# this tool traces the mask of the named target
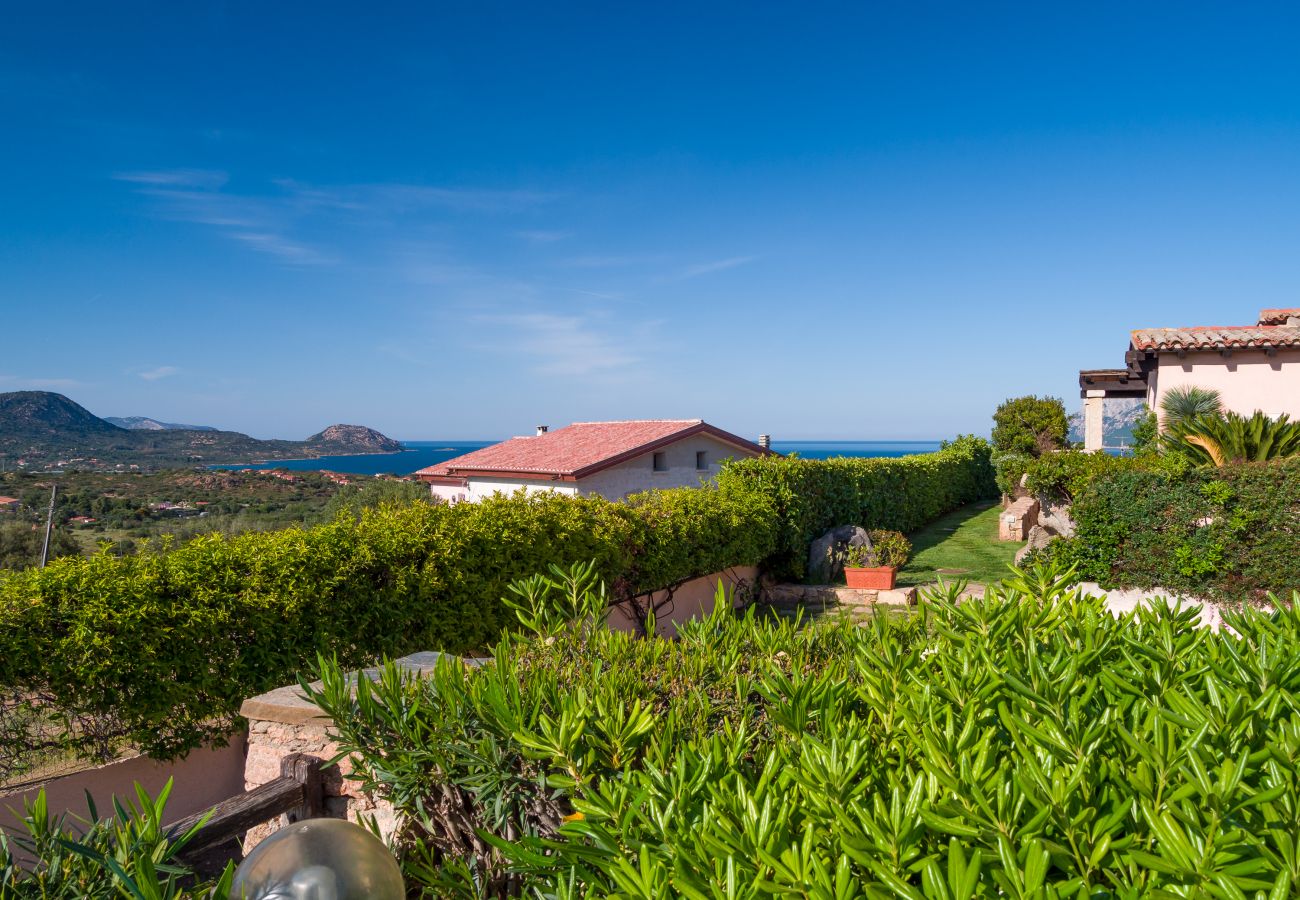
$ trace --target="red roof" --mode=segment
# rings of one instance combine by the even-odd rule
[[[1284,325],[1258,325],[1254,326],[1140,329],[1131,333],[1132,347],[1137,350],[1157,351],[1162,350],[1208,350],[1240,348],[1300,347],[1300,326]]]
[[[1300,319],[1300,308],[1276,308],[1274,309],[1265,309],[1261,310],[1258,323],[1260,325],[1284,325],[1289,324],[1289,320],[1294,319]]]
[[[647,452],[696,434],[704,433],[753,455],[770,452],[756,444],[710,425],[698,419],[690,420],[644,420],[576,423],[541,435],[514,438],[417,471],[415,475],[425,480],[463,477],[477,474],[498,476],[547,477],[560,480],[575,480]]]

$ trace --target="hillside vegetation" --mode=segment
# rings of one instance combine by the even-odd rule
[[[77,469],[81,470],[152,469],[180,466],[244,463],[360,453],[394,452],[401,449],[401,444],[365,426],[333,425],[304,441],[260,440],[238,432],[213,430],[157,429],[124,429],[94,415],[65,396],[52,392],[23,391],[0,393],[0,470]]]

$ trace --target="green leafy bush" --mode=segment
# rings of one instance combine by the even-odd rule
[[[1300,583],[1300,555],[1296,551],[1300,525],[1300,459],[1274,462],[1180,471],[1168,464],[1149,472],[1135,466],[1117,468],[1094,479],[1071,507],[1076,529],[1075,537],[1049,545],[1053,557],[1078,567],[1082,576],[1109,586],[1160,588],[1231,603],[1261,600],[1267,592],[1287,592]]]
[[[977,500],[997,497],[988,441],[972,436],[963,436],[945,444],[939,452],[898,458],[804,460],[787,457],[769,457],[745,460],[727,466],[717,479],[721,489],[763,496],[775,512],[777,527],[775,551],[764,561],[764,568],[777,579],[800,580],[806,572],[809,543],[833,527],[846,524],[911,532],[947,512]]]
[[[616,602],[730,566],[756,564],[772,551],[777,530],[766,498],[721,490],[679,489],[620,503],[547,494],[490,498],[482,503],[440,507],[423,503],[344,514],[328,525],[227,538],[209,534],[174,550],[165,546],[134,556],[58,560],[47,568],[0,575],[0,775],[20,765],[25,754],[69,749],[93,758],[108,758],[125,740],[156,756],[176,756],[203,741],[221,741],[233,728],[242,699],[289,682],[322,651],[351,666],[364,665],[378,656],[434,648],[463,653],[490,646],[509,622],[500,599],[511,582],[554,563],[595,560],[599,575],[614,587]]]
[[[1045,453],[1067,446],[1069,427],[1062,399],[1049,397],[1038,397],[1033,395],[1005,400],[993,414],[995,426],[991,435],[994,449],[998,453],[1014,453],[1037,457]]]
[[[0,778],[42,752],[71,750],[92,758],[107,758],[126,741],[156,756],[176,756],[204,741],[220,741],[233,729],[241,700],[289,682],[321,652],[336,655],[342,664],[361,667],[378,656],[431,648],[466,654],[491,646],[513,619],[500,599],[511,582],[554,564],[591,560],[615,602],[627,604],[635,622],[653,610],[634,607],[632,598],[730,567],[761,564],[780,575],[805,564],[808,542],[831,526],[850,523],[908,531],[993,490],[987,442],[964,437],[933,454],[898,459],[809,461],[775,458],[744,461],[725,468],[715,488],[648,492],[620,503],[552,494],[497,496],[475,504],[346,508],[328,525],[230,537],[205,535],[175,549],[164,543],[133,556],[58,560],[46,569],[0,574]]]
[[[857,567],[888,567],[897,568],[903,566],[911,555],[912,543],[898,531],[874,529],[867,532],[871,542],[870,546],[851,546],[846,551],[846,565]]]
[[[1097,478],[1124,471],[1142,471],[1165,472],[1175,475],[1182,473],[1188,468],[1186,461],[1176,456],[1147,454],[1134,457],[1122,457],[1079,450],[1066,450],[1044,455],[1026,465],[1026,487],[1033,494],[1069,502],[1082,495]]]
[[[230,863],[215,882],[204,883],[178,856],[195,836],[203,821],[182,834],[168,835],[164,808],[173,785],[170,779],[155,799],[137,786],[137,801],[115,802],[112,816],[101,818],[92,800],[85,820],[51,816],[43,790],[25,810],[23,830],[13,837],[0,833],[0,898],[7,900],[103,900],[126,897],[142,900],[175,900],[201,896],[228,897],[235,868]]]
[[[1159,606],[1115,617],[1053,570],[1037,570],[992,588],[984,598],[956,604],[961,585],[925,597],[915,617],[876,616],[863,628],[842,621],[800,628],[784,620],[732,615],[722,602],[711,618],[688,625],[678,641],[636,639],[597,627],[603,604],[588,572],[561,573],[520,586],[518,613],[532,630],[506,639],[481,669],[446,660],[428,681],[413,681],[393,667],[353,693],[340,667],[326,664],[316,700],[330,716],[358,777],[411,816],[404,863],[408,878],[433,896],[585,898],[949,897],[1287,897],[1300,882],[1300,608],[1228,614],[1229,630],[1197,628],[1194,609]]]
[[[1014,497],[1019,489],[1022,478],[1035,458],[1027,454],[1015,453],[1002,453],[994,456],[995,479],[999,492],[1006,497]]]

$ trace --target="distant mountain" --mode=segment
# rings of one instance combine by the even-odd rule
[[[0,458],[32,470],[63,468],[94,470],[134,468],[143,470],[182,466],[249,463],[324,456],[397,451],[401,444],[365,426],[333,425],[305,441],[259,440],[238,432],[170,425],[152,420],[153,425],[124,428],[96,416],[62,394],[26,391],[0,394]]]
[[[65,396],[55,393],[39,391],[0,392],[0,435],[7,434],[37,435],[46,434],[100,434],[121,432],[118,427],[95,416],[86,409]]]
[[[348,447],[352,453],[370,453],[395,452],[404,449],[400,443],[371,428],[355,425],[337,424],[330,426],[307,439],[306,444],[313,445],[339,447]]]
[[[1104,401],[1103,414],[1103,442],[1108,447],[1131,446],[1133,442],[1132,430],[1148,412],[1145,402],[1140,398],[1112,398]],[[1081,410],[1069,416],[1070,431],[1069,440],[1080,443],[1084,438],[1084,415]]]
[[[181,424],[164,422],[147,417],[136,416],[122,417],[103,417],[105,421],[123,429],[132,430],[146,430],[150,431],[173,430],[208,431],[218,431],[213,426]]]

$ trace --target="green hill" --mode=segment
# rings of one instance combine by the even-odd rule
[[[22,468],[31,471],[58,468],[93,470],[131,468],[146,470],[180,466],[246,463],[362,453],[391,452],[402,449],[399,443],[365,426],[334,425],[304,441],[256,439],[238,432],[211,430],[128,430],[101,419],[67,397],[53,392],[23,391],[0,394],[0,469]]]

